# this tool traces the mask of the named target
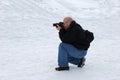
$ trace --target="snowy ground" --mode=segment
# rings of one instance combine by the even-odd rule
[[[120,80],[120,44],[119,46],[120,40],[120,27],[119,29],[120,21],[120,0],[62,0],[7,0],[0,0],[0,80]],[[88,29],[94,32],[95,34],[95,39],[93,43],[92,42],[91,47],[88,52],[86,65],[84,68],[80,69],[75,66],[70,64],[70,71],[58,72],[53,69],[57,66],[57,48],[60,41],[58,37],[58,31],[56,31],[56,29],[52,27],[52,23],[61,21],[65,16],[71,16],[86,29]]]

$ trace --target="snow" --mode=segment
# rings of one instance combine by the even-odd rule
[[[120,80],[120,49],[120,44],[119,46],[120,40],[120,27],[119,29],[120,21],[120,0],[63,0],[26,0],[0,0],[0,80],[97,80]],[[53,26],[52,28],[52,23],[61,21],[65,16],[69,16],[73,17],[76,21],[82,25],[84,29],[89,29],[89,30],[94,32],[95,36],[95,39],[90,48],[88,51],[86,66],[83,68],[76,68],[76,66],[70,64],[70,71],[68,71],[58,72],[53,69],[57,66],[57,52],[59,43],[61,42],[58,37],[58,32]]]

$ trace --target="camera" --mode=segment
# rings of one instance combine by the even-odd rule
[[[64,28],[64,23],[62,22],[58,22],[60,23],[53,23],[53,26],[56,27],[57,27],[58,24],[61,28]]]

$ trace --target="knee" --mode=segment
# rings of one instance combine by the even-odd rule
[[[72,47],[72,45],[65,43],[60,43],[59,48],[65,48]]]
[[[63,48],[64,44],[65,43],[60,43],[59,45],[59,49],[62,48]]]
[[[59,47],[62,47],[68,44],[62,42],[62,43],[59,44]]]

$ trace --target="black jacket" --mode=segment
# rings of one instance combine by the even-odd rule
[[[86,43],[85,39],[86,37],[85,32],[84,34],[84,29],[78,24],[74,21],[73,21],[70,26],[67,30],[63,29],[62,28],[59,32],[59,36],[62,42],[65,43],[71,44],[77,48],[80,49],[84,50],[88,50],[88,49],[90,45],[91,44]]]

